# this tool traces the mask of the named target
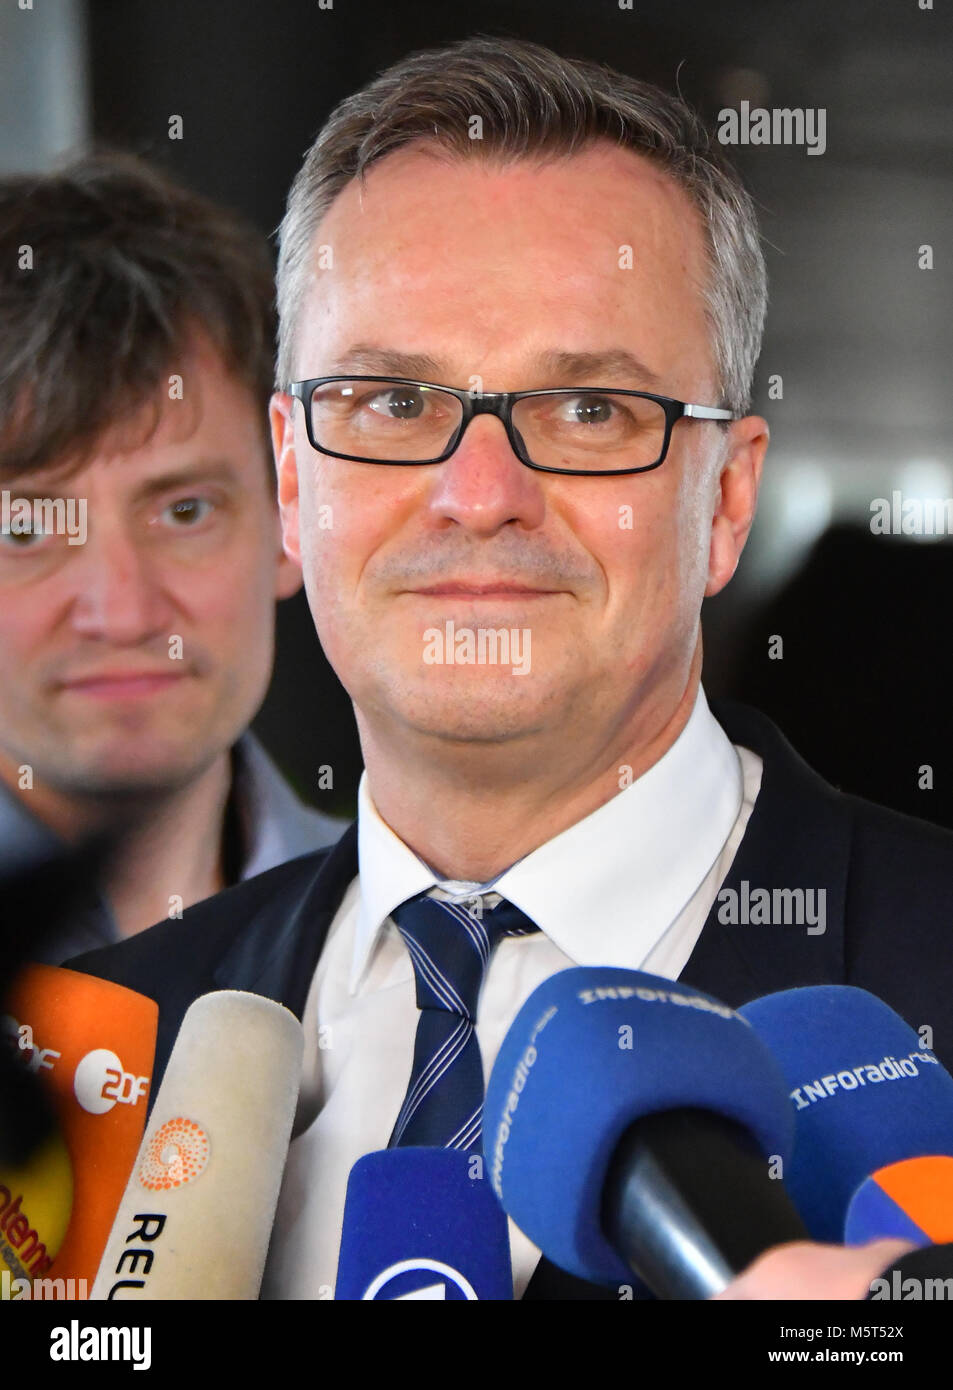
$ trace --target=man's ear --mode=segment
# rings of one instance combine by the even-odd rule
[[[275,521],[278,558],[275,597],[280,600],[291,597],[303,586],[303,573],[300,563],[286,552],[282,539],[282,528],[280,519],[276,514]]]
[[[763,418],[751,415],[735,422],[730,427],[727,454],[719,473],[716,504],[712,519],[708,577],[705,593],[708,598],[719,593],[733,576],[754,520],[763,463],[769,440],[769,426]]]
[[[275,392],[269,404],[269,412],[272,446],[277,474],[278,498],[282,544],[286,559],[298,567],[300,580],[299,489],[294,441],[293,398],[285,392]]]

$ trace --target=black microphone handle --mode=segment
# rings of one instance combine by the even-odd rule
[[[626,1130],[610,1161],[603,1196],[603,1229],[611,1245],[659,1299],[704,1299],[721,1291],[759,1255],[777,1244],[811,1238],[780,1179],[769,1177],[768,1160],[746,1128],[720,1114],[702,1109],[681,1108],[641,1117]]]

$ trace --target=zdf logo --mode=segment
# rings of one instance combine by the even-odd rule
[[[145,1095],[149,1084],[149,1078],[124,1071],[121,1061],[115,1053],[107,1049],[95,1049],[86,1054],[77,1065],[73,1085],[74,1093],[79,1104],[90,1114],[103,1114],[111,1110],[116,1103],[135,1105],[140,1097]]]

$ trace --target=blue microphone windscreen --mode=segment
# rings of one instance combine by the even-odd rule
[[[847,1209],[854,1192],[875,1170],[898,1160],[929,1154],[953,1154],[953,1080],[930,1050],[922,1048],[917,1033],[884,1002],[866,991],[851,986],[825,985],[786,990],[752,1002],[739,1009],[776,1056],[787,1081],[796,1128],[793,1158],[784,1171],[785,1185],[815,1240],[841,1242]]]
[[[950,1243],[953,1239],[953,1156],[923,1155],[886,1165],[876,1171],[862,1183],[850,1200],[844,1226],[844,1244],[861,1245],[877,1239],[892,1237],[907,1239],[920,1246]]]
[[[504,1041],[490,1079],[484,1114],[484,1142],[488,1175],[507,1212],[552,1261],[581,1278],[610,1285],[631,1284],[634,1277],[604,1236],[601,1221],[602,1192],[611,1156],[627,1127],[643,1115],[688,1106],[713,1111],[747,1127],[766,1156],[788,1158],[794,1123],[780,1070],[751,1027],[729,1008],[707,994],[667,979],[622,969],[580,967],[551,976],[525,1002]]]
[[[507,1219],[483,1172],[481,1157],[450,1149],[406,1147],[368,1153],[354,1164],[348,1182],[335,1293],[335,1300],[513,1300],[513,1291]]]
[[[846,1246],[862,1246],[872,1241],[887,1238],[905,1239],[920,1247],[931,1244],[929,1236],[911,1217],[896,1200],[881,1188],[874,1177],[869,1177],[860,1187],[850,1201],[845,1219],[843,1240]]]

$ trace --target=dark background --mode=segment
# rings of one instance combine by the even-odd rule
[[[704,612],[707,692],[756,703],[774,718],[806,759],[838,786],[953,826],[953,751],[949,713],[952,541],[878,537],[869,532],[871,501],[901,487],[905,496],[953,498],[951,264],[953,246],[953,26],[945,0],[926,11],[915,1],[751,0],[725,4],[638,1],[627,11],[614,0],[483,0],[457,8],[432,0],[336,0],[325,10],[318,0],[90,0],[82,7],[91,134],[147,154],[192,186],[241,211],[271,234],[305,150],[334,104],[407,52],[482,32],[534,39],[565,55],[594,59],[681,92],[710,118],[745,97],[754,105],[827,109],[827,151],[819,157],[797,147],[759,146],[732,152],[760,208],[772,299],[753,407],[769,419],[772,435],[759,519],[736,579]],[[323,658],[303,596],[281,606],[276,679],[256,727],[303,795],[326,809],[351,810],[361,760],[349,701]],[[317,790],[317,768],[334,767],[334,793]],[[918,247],[932,245],[935,269],[918,269]],[[183,117],[184,139],[167,139],[172,113]],[[767,657],[772,634],[784,638],[783,661]],[[767,381],[782,376],[783,400],[768,400]],[[933,790],[918,788],[918,768],[933,767]]]

